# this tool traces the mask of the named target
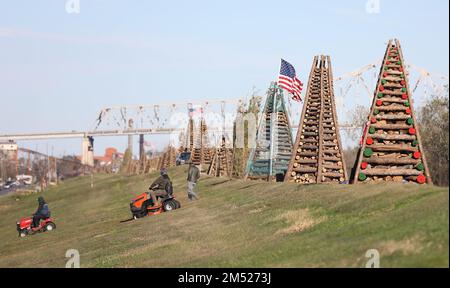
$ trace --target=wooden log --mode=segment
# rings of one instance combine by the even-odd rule
[[[300,145],[302,145],[304,143],[316,143],[319,141],[315,139],[303,139],[302,141],[301,139]]]
[[[342,170],[342,165],[337,165],[325,164],[321,166],[324,167],[326,169],[338,170]]]
[[[334,135],[333,134],[337,132],[335,130],[327,129],[328,130],[323,130],[323,133],[328,134]]]
[[[300,167],[293,169],[293,171],[301,173],[315,173],[317,170],[317,168],[313,167]]]
[[[402,135],[394,135],[377,133],[376,134],[372,134],[368,137],[370,137],[374,139],[378,139],[390,141],[411,141],[416,140],[416,136],[414,135],[400,134]]]
[[[317,156],[318,153],[316,152],[308,152],[304,151],[299,153],[298,152],[298,156],[309,157],[313,156]]]
[[[309,149],[311,150],[318,149],[318,146],[314,145],[304,145],[300,148],[305,149]]]
[[[403,73],[403,72],[395,70],[386,70],[388,71],[384,71],[387,72],[388,74],[395,75],[402,75]]]
[[[330,149],[326,150],[321,151],[326,154],[339,154],[339,151],[337,150],[333,150]]]
[[[388,114],[386,115],[376,115],[376,117],[374,117],[378,120],[405,120],[411,118],[411,116],[406,114],[401,115],[397,114],[390,115]]]
[[[323,139],[328,141],[332,140],[336,140],[337,138],[337,136],[335,135],[325,135],[324,134]]]
[[[372,127],[376,128],[374,129],[391,130],[407,130],[412,127],[406,124],[373,124],[369,126]]]
[[[302,135],[305,136],[316,136],[319,134],[316,132],[302,132]]]
[[[306,131],[311,131],[318,132],[318,127],[314,126],[309,126],[311,127],[305,127],[301,130]]]
[[[418,148],[403,144],[391,144],[389,145],[385,144],[379,144],[375,145],[370,145],[370,147],[373,151],[386,152],[395,152],[400,151],[413,152],[418,151]]]
[[[405,111],[409,108],[405,106],[395,105],[391,105],[389,106],[384,106],[376,107],[375,109],[379,111]]]
[[[373,157],[369,158],[365,158],[364,161],[370,164],[383,165],[388,165],[392,164],[399,165],[406,165],[410,164],[411,165],[415,165],[419,163],[421,159],[406,158],[408,157],[400,158],[387,157],[385,158],[378,158]]]
[[[297,162],[297,163],[302,164],[317,164],[317,159],[299,159]]]
[[[330,172],[326,172],[321,174],[323,175],[321,176],[328,177],[336,178],[340,178],[344,175],[342,173]]]
[[[392,97],[386,98],[388,97],[384,97],[380,99],[382,102],[391,103],[396,103],[403,104],[405,100],[397,98],[390,98]]]
[[[337,157],[333,157],[327,156],[328,157],[324,157],[323,160],[325,161],[329,161],[336,162],[341,161],[341,158]]]
[[[386,90],[382,92],[383,94],[388,95],[396,96],[400,96],[404,94],[404,92],[400,91],[392,91]]]
[[[389,88],[398,89],[404,87],[400,84],[392,83],[387,83],[383,85],[385,88]]]
[[[422,174],[422,172],[415,169],[381,169],[375,168],[373,169],[369,169],[363,170],[363,173],[368,176],[376,176],[374,175],[381,176],[416,176]]]

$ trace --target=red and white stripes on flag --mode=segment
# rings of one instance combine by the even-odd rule
[[[293,100],[297,101],[301,101],[301,95],[303,83],[296,77],[292,78],[294,79],[284,76],[280,75],[278,79],[278,85],[293,95]]]
[[[296,76],[295,70],[293,66],[285,60],[281,59],[280,73],[278,79],[278,85],[293,95],[293,100],[297,101],[301,101],[301,95],[303,84]]]

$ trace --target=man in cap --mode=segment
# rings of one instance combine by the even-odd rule
[[[196,185],[198,180],[200,177],[200,173],[199,168],[195,165],[193,164],[192,159],[188,161],[189,166],[187,180],[187,192],[189,200],[198,200],[198,198],[197,194],[193,191]]]
[[[168,175],[167,169],[163,167],[160,171],[160,176],[151,184],[149,188],[149,192],[148,192],[152,200],[153,204],[154,208],[155,207],[159,206],[156,197],[165,197],[173,193],[172,183]]]
[[[48,205],[42,196],[39,196],[38,199],[38,207],[37,211],[33,214],[33,224],[32,228],[34,228],[38,227],[41,219],[45,219],[49,217],[50,217],[50,211]]]

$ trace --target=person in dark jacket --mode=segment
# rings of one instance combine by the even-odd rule
[[[198,196],[194,191],[194,189],[200,176],[200,171],[198,167],[192,163],[191,159],[189,162],[189,167],[187,179],[188,184],[187,182],[188,189],[187,187],[187,192],[189,200],[198,200]]]
[[[38,197],[38,207],[37,211],[33,214],[33,228],[38,227],[41,219],[45,219],[49,217],[50,217],[50,211],[48,205],[42,196]]]
[[[148,192],[152,200],[154,206],[158,206],[156,197],[165,197],[172,194],[173,192],[172,183],[169,176],[168,175],[167,169],[163,168],[160,171],[160,176],[151,184],[149,188],[149,192]]]

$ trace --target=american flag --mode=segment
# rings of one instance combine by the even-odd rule
[[[293,95],[293,100],[297,101],[301,101],[301,95],[303,84],[296,76],[296,73],[294,68],[291,64],[286,61],[282,59],[281,60],[281,64],[280,71],[278,79],[278,85]]]
[[[194,105],[190,104],[189,103],[188,108],[189,117],[199,116],[203,114],[203,107],[199,105]]]

